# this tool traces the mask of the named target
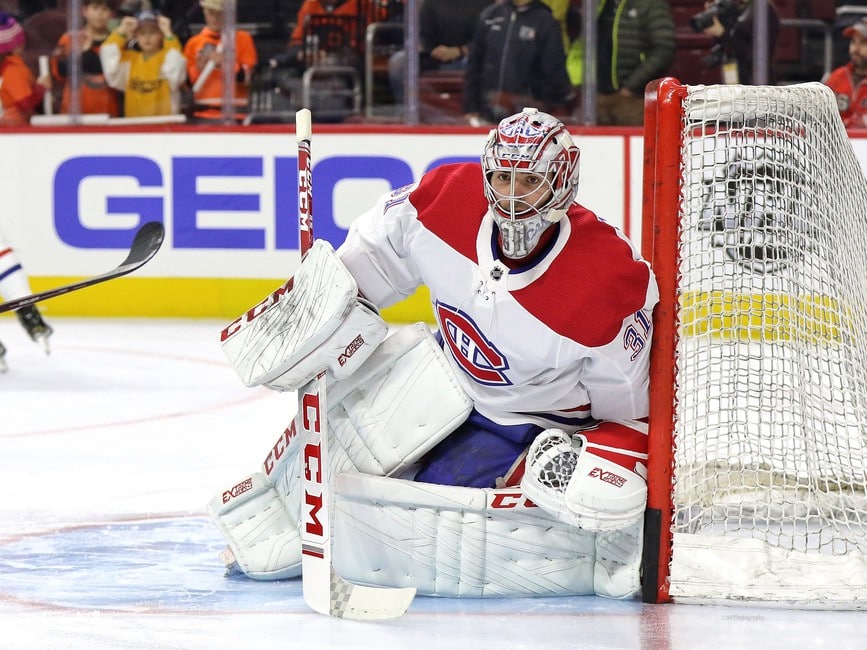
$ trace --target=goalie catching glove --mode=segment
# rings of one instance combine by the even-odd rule
[[[627,527],[641,517],[645,509],[647,492],[646,479],[647,444],[646,425],[635,421],[622,422],[604,421],[592,430],[570,435],[559,429],[547,429],[534,440],[527,454],[525,473],[521,483],[522,490],[533,502],[562,521],[590,531],[612,531]]]

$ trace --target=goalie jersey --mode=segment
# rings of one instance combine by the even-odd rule
[[[531,423],[544,427],[577,428],[590,419],[634,419],[648,415],[648,375],[652,309],[659,298],[654,275],[622,232],[576,203],[571,206],[566,217],[553,226],[557,231],[542,253],[525,267],[509,268],[497,254],[497,230],[484,194],[481,165],[461,162],[432,169],[417,183],[383,196],[374,208],[354,221],[338,254],[355,278],[363,295],[382,309],[412,294],[422,284],[429,289],[434,315],[447,357],[478,413],[501,425]]]

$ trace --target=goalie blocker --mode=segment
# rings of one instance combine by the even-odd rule
[[[227,326],[221,333],[222,348],[244,384],[248,386],[264,385],[276,390],[295,390],[326,368],[333,379],[344,379],[359,368],[386,336],[387,327],[372,305],[359,298],[357,284],[327,241],[318,240],[307,253],[293,278]]]

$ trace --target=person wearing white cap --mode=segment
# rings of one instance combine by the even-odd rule
[[[835,92],[841,117],[846,127],[867,127],[867,18],[863,18],[854,24],[843,30],[844,37],[849,38],[849,62],[831,71],[823,81],[827,85]]]
[[[225,21],[223,0],[200,0],[206,24],[201,31],[188,39],[183,50],[186,61],[188,78],[193,88],[196,104],[206,106],[198,111],[193,116],[204,119],[215,119],[221,116],[219,105],[223,97],[223,46],[221,36]],[[258,60],[254,42],[250,33],[241,29],[235,29],[235,60],[234,64],[235,84],[235,98],[240,101],[246,100],[248,96],[250,78]]]
[[[50,75],[44,75],[36,79],[22,58],[25,41],[24,33],[20,24],[10,15],[0,12],[0,126],[18,126],[27,125],[31,116],[41,104],[45,94],[51,87]]]

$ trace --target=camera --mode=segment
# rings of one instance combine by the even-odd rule
[[[705,10],[693,16],[690,21],[690,25],[694,32],[699,33],[713,24],[714,17],[718,18],[727,32],[734,26],[740,12],[740,8],[737,0],[717,0]]]

